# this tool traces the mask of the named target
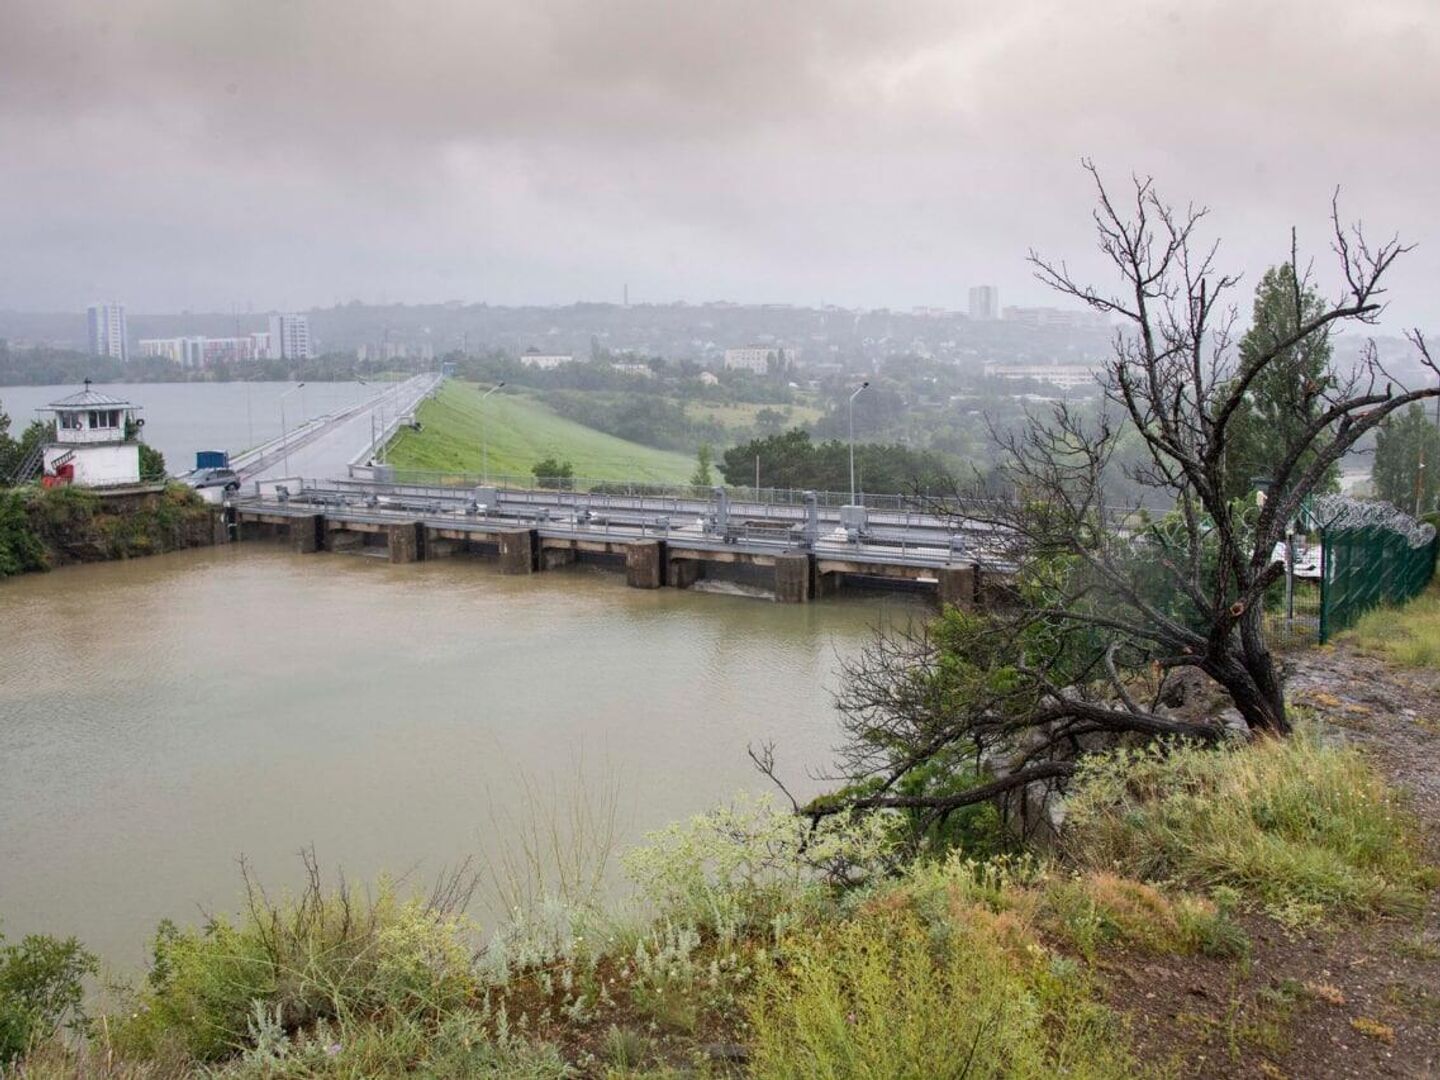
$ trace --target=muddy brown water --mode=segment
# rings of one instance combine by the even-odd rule
[[[874,625],[925,611],[911,598],[854,596],[790,607],[748,597],[625,588],[622,575],[586,565],[524,578],[502,577],[484,560],[456,559],[396,567],[364,556],[298,555],[258,542],[64,570],[0,582],[0,924],[10,939],[32,930],[78,936],[120,970],[138,967],[158,919],[198,922],[204,912],[236,908],[242,854],[271,887],[299,882],[298,848],[313,845],[322,864],[366,881],[387,870],[423,881],[468,855],[495,856],[530,813],[526,785],[559,804],[578,796],[617,801],[617,846],[741,791],[766,789],[744,754],[748,743],[775,738],[785,770],[806,790],[805,769],[826,765],[837,734],[832,698],[840,656],[854,655]]]

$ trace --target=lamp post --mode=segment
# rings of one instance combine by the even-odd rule
[[[848,402],[849,423],[848,427],[849,439],[849,469],[851,504],[856,504],[856,488],[854,458],[854,441],[853,408],[856,397],[862,392],[869,387],[870,383],[866,379],[856,390],[850,394]]]
[[[282,424],[282,450],[285,473],[289,475],[288,452],[288,430],[285,417],[284,404],[284,399],[291,394],[302,391],[305,386],[305,382],[300,382],[298,385],[282,393],[278,399]]]
[[[488,409],[484,404],[490,396],[505,386],[505,382],[501,381],[482,395],[482,458],[483,482],[488,485]]]

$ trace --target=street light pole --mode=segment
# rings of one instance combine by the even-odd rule
[[[854,457],[854,442],[853,409],[855,398],[863,391],[869,387],[870,383],[866,379],[849,397],[848,403],[849,421],[849,469],[851,505],[856,505],[856,487]]]
[[[501,381],[482,395],[482,458],[483,480],[488,486],[488,408],[484,404],[490,396],[505,386],[505,382]]]
[[[288,430],[285,417],[284,400],[289,395],[303,390],[305,383],[301,381],[298,385],[281,394],[278,400],[282,424],[282,449],[284,470],[288,477],[289,472],[288,455]]]

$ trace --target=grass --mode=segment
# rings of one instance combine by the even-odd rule
[[[482,432],[487,432],[490,475],[529,476],[536,462],[549,457],[573,463],[575,477],[614,481],[685,484],[695,469],[694,460],[684,455],[643,446],[586,427],[558,415],[532,399],[502,390],[481,404],[481,394],[474,384],[447,381],[436,397],[421,406],[418,415],[422,431],[401,431],[388,450],[386,459],[399,468],[443,472],[481,473],[485,458]]]
[[[1119,752],[1086,762],[1068,803],[1066,852],[1081,867],[1113,871],[1144,881],[1176,881],[1195,888],[1230,887],[1285,922],[1300,924],[1342,915],[1405,914],[1421,909],[1424,891],[1434,885],[1434,872],[1423,860],[1419,823],[1405,802],[1355,748],[1325,744],[1314,727],[1302,723],[1290,738],[1267,740],[1240,749]]]
[[[824,414],[823,410],[809,405],[769,405],[761,403],[733,403],[693,401],[683,403],[688,416],[695,420],[715,422],[730,431],[747,433],[754,428],[759,413],[767,409],[782,413],[786,418],[783,428],[788,429],[797,426],[807,427],[821,418]]]
[[[1365,614],[1340,640],[1351,642],[1364,651],[1378,654],[1404,666],[1440,669],[1440,581],[1436,581],[1423,593],[1403,606],[1378,608]]]

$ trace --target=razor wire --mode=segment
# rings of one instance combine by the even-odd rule
[[[1324,495],[1312,499],[1308,515],[1320,530],[1334,531],[1370,528],[1392,532],[1404,537],[1409,547],[1415,549],[1432,543],[1436,535],[1435,526],[1418,520],[1386,502],[1360,500],[1341,495]]]

